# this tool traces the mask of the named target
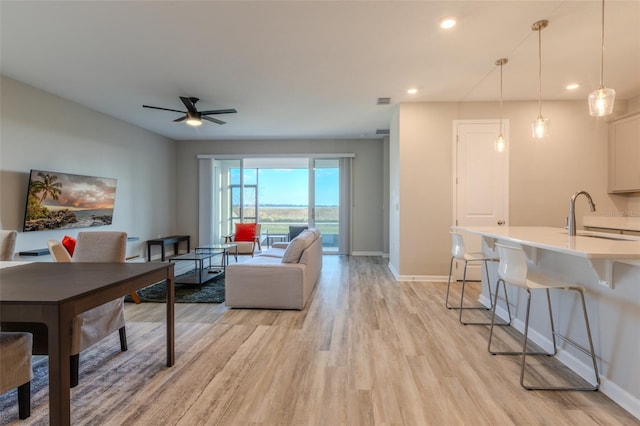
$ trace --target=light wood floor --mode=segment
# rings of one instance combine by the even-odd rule
[[[387,258],[327,256],[314,296],[304,311],[231,310],[221,305],[176,304],[176,366],[164,368],[164,304],[126,304],[129,351],[120,353],[117,334],[90,349],[91,354],[81,356],[80,385],[72,391],[72,418],[74,424],[145,425],[455,425],[636,425],[640,423],[600,392],[531,392],[520,388],[518,358],[488,355],[486,348],[487,327],[459,325],[456,313],[443,307],[446,283],[394,282],[387,268]],[[33,395],[32,417],[27,421],[18,422],[15,410],[1,415],[5,424],[46,424],[48,420],[47,389]],[[510,341],[505,330],[500,330],[506,344]]]

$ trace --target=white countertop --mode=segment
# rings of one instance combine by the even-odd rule
[[[615,235],[604,233],[584,231],[579,231],[577,236],[569,237],[565,228],[513,226],[458,226],[453,229],[500,240],[504,240],[527,246],[554,251],[591,259],[627,260],[640,259],[640,238],[623,235]]]

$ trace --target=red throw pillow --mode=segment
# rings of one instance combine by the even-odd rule
[[[240,223],[236,224],[234,241],[254,241],[255,234],[256,230],[256,223]]]
[[[76,243],[76,239],[68,236],[64,236],[62,240],[62,244],[71,256],[73,255],[75,249]]]

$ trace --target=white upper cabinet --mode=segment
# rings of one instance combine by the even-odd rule
[[[633,192],[640,192],[640,113],[635,115],[609,123],[609,130],[608,138],[609,148],[609,161],[608,168],[609,170],[608,189],[610,193]]]

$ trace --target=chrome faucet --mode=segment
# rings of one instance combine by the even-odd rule
[[[575,204],[576,198],[581,194],[586,196],[590,207],[591,212],[596,212],[596,207],[589,193],[585,191],[580,191],[573,194],[570,200],[570,206],[568,222],[568,228],[567,226],[569,236],[575,236],[576,234]]]

